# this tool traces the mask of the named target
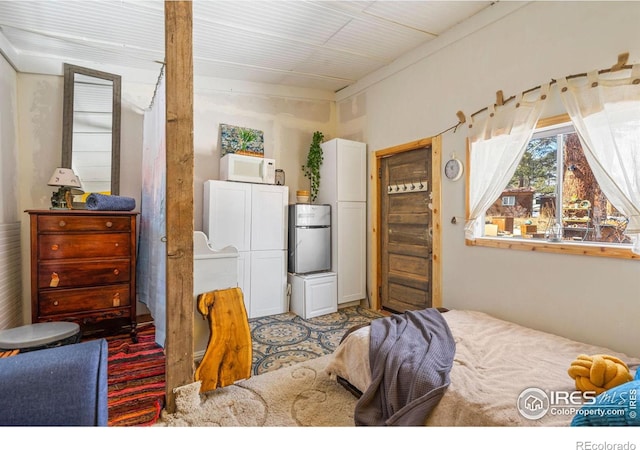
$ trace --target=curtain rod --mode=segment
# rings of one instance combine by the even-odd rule
[[[610,68],[606,69],[602,69],[598,71],[598,74],[610,73],[621,70],[631,69],[634,66],[626,64],[630,53],[626,52],[619,55],[617,63]],[[496,106],[501,106],[516,98],[515,94],[504,100],[503,97],[503,92],[500,90],[496,92]],[[452,129],[457,129],[458,126],[466,122],[466,117],[462,111],[458,111],[456,114],[458,118],[458,123],[454,126],[444,131],[443,133]],[[587,76],[589,73],[580,73],[567,76],[566,79],[573,79]],[[534,91],[541,88],[541,84],[522,92],[523,95]],[[470,117],[472,118],[477,115],[488,110],[488,106],[471,114]],[[557,79],[552,79],[549,84],[552,85],[556,83]]]

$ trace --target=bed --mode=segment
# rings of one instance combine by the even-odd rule
[[[455,342],[455,353],[449,374],[450,382],[444,394],[425,420],[425,425],[434,426],[569,426],[580,405],[571,404],[550,410],[541,418],[527,418],[518,411],[523,392],[536,388],[545,392],[576,392],[575,383],[566,371],[579,354],[591,355],[606,354],[619,358],[627,364],[632,375],[640,364],[640,359],[610,349],[582,343],[508,322],[479,311],[461,310],[451,310],[442,314],[446,321]],[[348,331],[334,352],[326,372],[357,396],[366,391],[371,381],[371,371],[369,365],[369,339],[370,325]]]

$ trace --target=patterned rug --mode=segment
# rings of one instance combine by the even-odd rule
[[[252,335],[253,349],[253,359],[252,374],[257,375],[331,353],[337,346],[346,331],[353,326],[364,323],[383,316],[379,312],[357,306],[342,308],[334,313],[306,320],[292,313],[287,313],[249,320]]]
[[[108,342],[109,351],[108,362],[108,426],[146,426],[153,425],[157,420],[164,405],[165,399],[165,357],[163,349],[155,343],[155,327],[150,323],[138,326],[138,343],[133,343],[128,334],[106,338]]]
[[[134,344],[127,334],[107,338],[109,348],[108,367],[108,391],[109,427],[146,426],[156,424],[165,402],[165,357],[163,349],[155,343],[155,328],[151,322],[138,327],[138,343]],[[356,306],[341,309],[335,313],[306,320],[292,313],[287,313],[249,320],[253,345],[253,360],[252,375],[258,375],[329,354],[335,349],[346,331],[354,325],[365,323],[382,316],[379,312]]]
[[[200,383],[192,383],[175,389],[176,409],[174,413],[163,412],[156,426],[175,427],[268,427],[266,440],[261,430],[262,442],[278,442],[278,447],[292,449],[300,446],[300,440],[294,440],[299,435],[286,431],[278,441],[268,441],[274,437],[279,439],[281,427],[353,427],[356,398],[328,375],[324,369],[332,356],[326,355],[243,380],[231,385],[201,394]],[[216,430],[201,435],[205,439],[210,436],[217,440],[220,432]],[[193,435],[190,431],[183,435],[187,439]],[[333,437],[338,430],[334,428],[330,432]],[[318,441],[317,447],[326,443]],[[249,435],[256,436],[249,429]],[[242,435],[233,433],[233,437]]]

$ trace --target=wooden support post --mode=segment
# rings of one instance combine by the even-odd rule
[[[193,277],[193,233],[194,229],[193,196],[194,191],[193,106],[192,1],[165,1],[166,115],[166,223],[167,246],[166,283],[166,339],[165,343],[166,363],[166,410],[170,413],[175,412],[174,388],[194,382],[193,342],[192,335],[194,316]]]

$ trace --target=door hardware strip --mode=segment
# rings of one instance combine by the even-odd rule
[[[428,183],[425,181],[419,180],[421,181],[402,182],[391,185],[392,184],[388,185],[387,190],[387,194],[399,194],[415,192],[422,192],[428,190]]]

